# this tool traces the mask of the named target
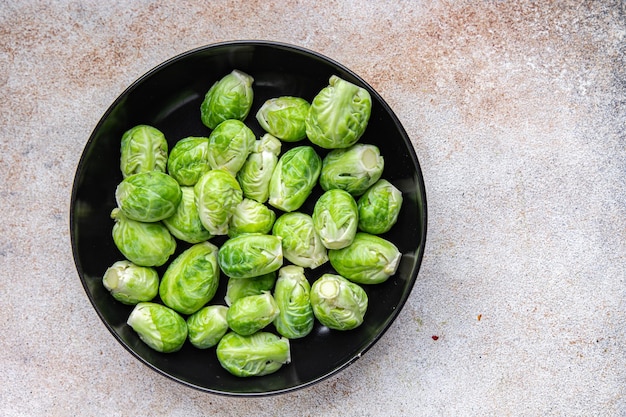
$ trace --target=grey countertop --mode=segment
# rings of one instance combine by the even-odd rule
[[[611,416],[626,415],[626,9],[622,1],[509,2],[505,1],[341,1],[309,2],[227,1],[199,2],[27,0],[0,4],[0,210],[4,217],[0,230],[0,414],[4,416],[203,416],[337,416]],[[94,311],[82,287],[72,257],[69,232],[70,193],[77,164],[90,133],[113,100],[134,80],[166,59],[202,45],[237,39],[277,40],[315,50],[346,65],[373,86],[392,107],[411,137],[425,177],[429,210],[428,243],[417,283],[398,319],[380,341],[348,369],[312,387],[270,398],[242,399],[206,394],[169,380],[137,361],[111,336]]]

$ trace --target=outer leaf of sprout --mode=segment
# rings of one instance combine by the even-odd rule
[[[359,214],[359,229],[365,232],[373,234],[381,234],[390,230],[392,226],[396,223],[402,206],[403,198],[401,191],[386,180],[380,179],[361,196],[357,202]]]
[[[168,173],[182,186],[193,186],[205,172],[211,169],[208,160],[209,139],[205,137],[187,137],[178,141],[171,150],[167,163]]]
[[[163,275],[159,288],[159,295],[164,304],[182,314],[194,314],[214,297],[219,283],[219,267],[217,261],[217,247],[209,242],[202,242],[194,245],[185,250],[172,261]]]
[[[220,248],[218,254],[218,259],[220,267],[225,274],[231,278],[251,278],[278,270],[283,265],[283,259],[282,248],[280,238],[272,235],[254,234],[245,234],[227,240]]]
[[[351,281],[362,284],[376,284],[386,281],[390,276],[394,275],[399,265],[401,258],[401,253],[395,245],[389,241],[380,237],[362,232],[358,232],[352,244],[345,248],[338,250],[333,250],[329,251],[330,262],[334,269],[340,274]]]
[[[273,172],[269,186],[269,204],[278,209],[289,212],[299,209],[311,193],[318,180],[321,169],[321,159],[311,146],[302,145],[291,149],[285,152],[280,158],[276,167]]]
[[[197,184],[194,186],[195,200],[201,222],[207,231],[214,235],[226,235],[228,232],[228,225],[231,217],[237,205],[242,201],[243,197],[241,189],[234,176],[227,171],[218,169],[209,171],[201,177]]]
[[[168,145],[165,137],[163,133],[154,127],[147,125],[137,125],[124,133],[121,140],[121,147],[120,168],[124,178],[131,175],[143,172],[152,171],[156,171],[165,172],[168,156]]]
[[[140,302],[135,307],[128,318],[127,323],[138,335],[143,342],[153,349],[160,352],[167,353],[178,351],[183,346],[188,334],[188,330],[185,320],[175,311],[163,305],[151,302]]]
[[[293,265],[283,266],[279,271],[274,291],[274,297],[278,306],[279,312],[278,316],[274,319],[274,324],[279,334],[290,339],[303,338],[312,331],[314,323],[314,316],[310,301],[310,285],[304,273],[304,268]]]
[[[212,236],[210,232],[202,225],[199,215],[195,200],[194,188],[189,186],[181,186],[182,196],[181,200],[174,214],[162,221],[174,237],[186,242],[194,244],[209,240]]]
[[[226,293],[224,300],[229,307],[232,303],[241,298],[251,295],[259,295],[266,291],[271,291],[274,287],[277,277],[275,271],[263,275],[244,279],[236,278],[229,278],[228,280]]]
[[[324,274],[312,284],[310,296],[311,303],[315,317],[324,325],[332,329],[339,330],[351,330],[361,325],[368,306],[368,298],[363,288],[356,284],[339,275],[333,274]]]
[[[322,194],[315,204],[312,217],[315,229],[319,235],[322,242],[327,249],[339,249],[348,246],[352,241],[357,231],[358,223],[358,211],[356,202],[352,196],[346,191],[338,189],[332,189]]]
[[[244,198],[235,208],[229,223],[228,233],[229,237],[234,237],[242,234],[251,233],[255,233],[266,234],[270,232],[274,223],[276,216],[273,210],[263,204],[251,199]]]
[[[332,149],[349,147],[358,141],[366,129],[370,116],[372,104],[370,94],[364,89],[334,75],[329,78],[329,85],[321,90],[312,101],[306,120],[306,130],[307,136],[311,142],[323,148]]]
[[[116,221],[112,230],[112,234],[115,245],[126,258],[135,264],[141,266],[160,266],[164,264],[174,252],[176,248],[176,241],[162,222],[145,223],[129,219],[123,214],[119,208],[114,208],[110,216]]]
[[[251,108],[254,96],[252,85],[254,81],[253,77],[239,70],[234,70],[213,84],[206,94],[200,109],[201,119],[204,125],[214,130],[221,122],[229,119],[244,120],[248,114]]]
[[[136,265],[127,260],[121,260],[116,262],[107,269],[103,277],[103,285],[111,294],[115,299],[125,304],[134,305],[140,302],[150,301],[158,294],[159,278],[157,271],[153,268]]]
[[[115,196],[117,205],[129,219],[145,222],[154,222],[162,220],[174,214],[179,203],[182,197],[182,193],[179,185],[176,180],[167,174],[157,171],[151,171],[135,174],[124,178],[120,184],[116,187]]]
[[[273,322],[276,317],[279,313],[279,308],[270,292],[265,292],[258,295],[251,295],[238,299],[232,303],[227,312],[227,319],[229,327],[238,334],[243,335],[250,335],[261,330]]]
[[[310,104],[304,99],[299,97],[285,96],[273,98],[266,101],[257,112],[256,119],[265,131],[282,140],[288,142],[294,142],[302,140],[306,137],[306,128],[305,121],[309,110]]]
[[[247,127],[244,123],[238,120],[225,120],[216,127],[210,134],[209,139],[207,158],[212,169],[225,169],[235,176],[241,168],[252,150],[255,143],[255,136],[251,129]]]
[[[216,351],[218,359],[222,367],[232,374],[241,377],[260,376],[270,374],[280,369],[284,364],[288,364],[291,360],[290,345],[288,338],[280,337],[272,333],[261,331],[249,336],[243,336],[233,332],[228,333],[219,341]]]
[[[354,196],[358,196],[362,194],[381,177],[384,167],[384,160],[379,151],[377,146],[369,144],[358,144],[358,143],[348,148],[340,149],[336,149],[329,152],[323,160],[320,178],[320,185],[325,191],[335,188],[343,189]]]
[[[284,257],[295,265],[314,269],[328,261],[327,249],[322,242],[314,226],[311,216],[305,213],[299,212],[283,213],[275,222],[273,227],[272,234],[281,238]]]
[[[215,346],[228,330],[228,324],[226,318],[228,307],[221,305],[213,305],[204,307],[188,317],[186,321],[188,329],[188,338],[192,345],[200,349],[206,349]]]
[[[264,134],[260,139],[256,141],[252,151],[249,155],[241,169],[237,173],[236,177],[242,189],[244,196],[261,203],[265,203],[269,196],[269,186],[272,174],[277,164],[281,148],[281,142],[276,138],[268,134]]]

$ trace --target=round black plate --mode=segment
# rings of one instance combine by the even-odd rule
[[[206,46],[179,55],[158,66],[140,78],[118,97],[102,117],[85,146],[75,177],[71,199],[70,223],[72,248],[77,269],[87,295],[102,320],[117,340],[136,357],[151,368],[179,382],[201,390],[219,394],[247,396],[277,394],[311,385],[340,371],[355,361],[378,340],[391,324],[405,303],[415,282],[422,259],[426,237],[426,200],[424,183],[418,161],[408,136],[395,115],[379,94],[349,69],[322,55],[296,46],[262,41],[237,41]],[[292,362],[274,374],[261,377],[239,378],[222,369],[215,356],[215,348],[200,351],[188,343],[177,353],[162,354],[148,348],[125,322],[132,308],[115,301],[102,285],[102,277],[106,269],[116,261],[124,259],[112,241],[110,212],[115,207],[114,190],[122,178],[119,166],[121,135],[136,124],[150,124],[161,130],[169,141],[170,148],[185,136],[207,136],[210,132],[200,121],[199,105],[210,85],[234,69],[239,69],[253,76],[255,98],[251,112],[245,122],[260,137],[263,133],[254,116],[264,100],[283,95],[300,96],[310,101],[327,84],[331,75],[337,75],[368,90],[372,97],[372,113],[366,132],[360,141],[377,145],[385,159],[384,177],[403,192],[404,202],[398,222],[384,237],[395,243],[403,254],[397,274],[381,285],[365,286],[370,300],[364,323],[357,329],[345,332],[329,330],[318,323],[307,338],[291,341]],[[312,281],[325,272],[332,272],[328,264],[313,270],[307,270],[307,277]],[[222,303],[227,280],[223,277],[217,294],[211,303]],[[179,242],[177,254],[189,246]],[[317,148],[322,158],[327,151]],[[302,208],[310,212],[312,205]],[[285,144],[283,151],[291,145]]]

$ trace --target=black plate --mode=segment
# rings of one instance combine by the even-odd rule
[[[392,323],[405,303],[415,282],[422,259],[426,237],[426,200],[424,183],[418,161],[408,136],[395,115],[379,94],[349,69],[320,54],[290,45],[258,41],[239,41],[211,45],[184,53],[165,62],[141,77],[117,98],[98,123],[87,143],[77,168],[71,199],[70,223],[72,248],[77,269],[87,295],[102,320],[117,340],[136,357],[151,368],[179,382],[201,390],[219,394],[247,396],[277,394],[311,385],[336,373],[354,362],[378,340]],[[207,136],[210,132],[200,121],[199,107],[205,93],[213,83],[235,68],[253,75],[255,99],[246,123],[259,137],[263,132],[253,116],[266,99],[283,95],[300,96],[310,101],[327,84],[331,75],[337,75],[368,90],[372,97],[372,112],[369,124],[361,142],[377,144],[386,162],[383,176],[403,192],[404,202],[398,222],[384,237],[395,243],[403,254],[397,274],[382,284],[366,287],[370,301],[363,325],[352,331],[342,332],[330,330],[317,323],[312,333],[304,339],[292,341],[292,362],[274,374],[261,377],[237,378],[221,368],[215,356],[215,348],[200,351],[188,343],[177,353],[162,354],[148,348],[125,323],[132,308],[115,301],[102,285],[102,277],[106,269],[116,261],[124,259],[112,241],[110,212],[115,207],[114,190],[122,178],[119,167],[120,141],[123,132],[137,124],[152,124],[165,134],[171,148],[176,141],[187,136]],[[306,273],[311,282],[323,273],[332,271],[328,264]],[[226,279],[222,279],[218,292],[212,303],[223,303]],[[177,253],[189,246],[179,242]],[[317,148],[322,157],[327,152]],[[310,212],[311,205],[302,209]]]

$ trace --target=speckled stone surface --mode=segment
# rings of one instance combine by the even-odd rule
[[[337,416],[626,416],[626,5],[620,1],[511,2],[503,1],[223,1],[201,2],[21,0],[0,3],[0,243],[0,416]],[[74,266],[69,237],[69,201],[75,169],[89,135],[108,106],[131,82],[164,60],[198,46],[233,39],[277,40],[313,49],[348,66],[378,90],[399,117],[413,141],[426,180],[429,206],[428,245],[418,280],[405,308],[380,342],[347,370],[310,388],[270,398],[242,399],[206,394],[171,381],[138,362],[108,332],[89,303]]]

